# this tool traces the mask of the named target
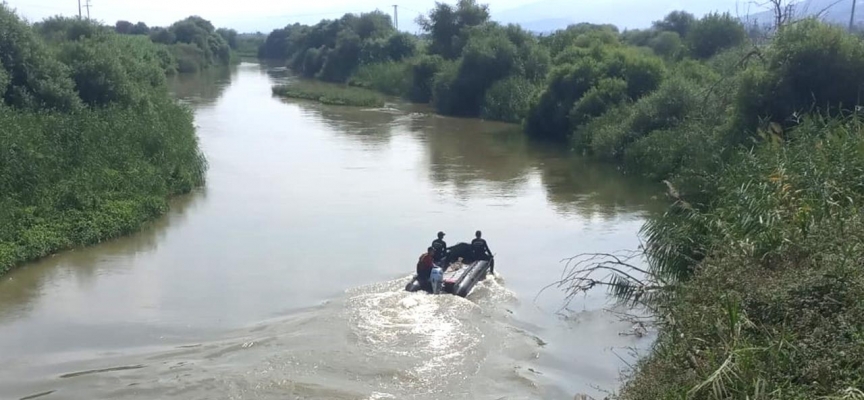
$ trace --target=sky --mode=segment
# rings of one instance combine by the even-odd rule
[[[392,14],[393,4],[399,4],[400,28],[414,32],[416,28],[412,21],[418,14],[427,12],[436,5],[434,0],[205,0],[91,0],[90,14],[92,18],[111,24],[121,19],[135,22],[142,21],[151,26],[164,26],[191,15],[199,15],[209,20],[219,27],[230,27],[242,32],[260,31],[265,32],[294,22],[313,23],[325,18],[332,19],[349,12],[359,13],[378,9]],[[593,9],[615,2],[615,8],[608,11],[610,19],[623,16],[621,10],[628,10],[646,20],[657,19],[672,9],[709,6],[714,10],[717,4],[734,10],[735,0],[509,0],[480,0],[481,3],[489,4],[493,14],[510,15],[507,19],[519,18],[520,10],[529,10],[531,4],[544,1],[550,3],[579,4],[570,8],[578,10]],[[18,11],[20,15],[34,22],[53,15],[73,16],[78,14],[78,0],[6,0],[7,4]],[[544,7],[546,14],[555,14],[555,7]],[[655,10],[659,17],[645,14],[647,10]],[[547,15],[542,18],[555,18],[563,15]],[[592,15],[592,20],[603,16]],[[633,19],[640,24],[642,19]],[[86,8],[82,11],[86,16]],[[82,0],[82,4],[89,0]]]

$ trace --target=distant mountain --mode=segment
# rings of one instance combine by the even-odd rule
[[[549,19],[544,19],[533,21],[523,21],[518,23],[525,30],[539,34],[548,34],[560,29],[564,29],[577,22],[571,19],[563,18],[553,18]]]
[[[794,10],[794,18],[798,19],[817,16],[825,22],[844,26],[848,26],[852,10],[853,0],[805,0],[795,4]],[[770,10],[752,15],[748,19],[751,23],[755,22],[761,25],[771,25],[774,19],[774,15]],[[864,25],[864,0],[859,0],[857,5],[856,12],[855,25]]]
[[[492,6],[492,19],[505,23],[517,23],[535,32],[547,32],[565,27],[570,24],[584,22],[603,24],[611,23],[622,29],[633,29],[649,27],[653,21],[660,20],[671,11],[684,10],[699,16],[715,11],[737,14],[742,12],[736,9],[736,5],[742,3],[740,0],[702,0],[698,1],[676,0],[651,1],[637,0],[539,0],[537,2],[505,10],[497,10]]]

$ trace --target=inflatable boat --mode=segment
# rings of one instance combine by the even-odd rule
[[[462,297],[466,297],[478,282],[485,279],[490,269],[494,264],[494,258],[491,260],[479,260],[468,263],[458,262],[458,261],[448,265],[444,272],[443,285],[443,292],[453,294]],[[423,290],[430,292],[431,288],[423,288],[416,276],[407,285],[405,290],[411,292]]]

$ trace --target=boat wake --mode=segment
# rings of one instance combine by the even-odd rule
[[[345,296],[317,307],[265,322],[204,343],[192,343],[167,349],[132,351],[125,355],[40,366],[34,370],[30,381],[2,382],[3,392],[22,398],[32,394],[53,391],[47,398],[130,399],[170,398],[195,399],[406,399],[549,398],[526,371],[528,362],[536,358],[540,346],[534,337],[508,324],[507,308],[516,304],[517,298],[501,285],[501,278],[491,276],[477,285],[468,297],[404,292],[405,278],[348,290]],[[69,374],[75,371],[97,371],[91,374]],[[131,364],[137,368],[111,368]]]

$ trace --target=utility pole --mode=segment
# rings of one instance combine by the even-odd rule
[[[398,32],[399,27],[398,20],[398,5],[393,5],[394,11],[394,22],[395,28]]]
[[[855,18],[856,6],[857,0],[853,0],[852,5],[849,28],[850,31],[853,31],[855,26]]]
[[[83,18],[82,17],[82,11],[81,0],[78,0],[78,5],[79,19]]]
[[[90,0],[85,0],[85,6],[87,9],[87,19],[90,20],[90,9],[91,7]]]

